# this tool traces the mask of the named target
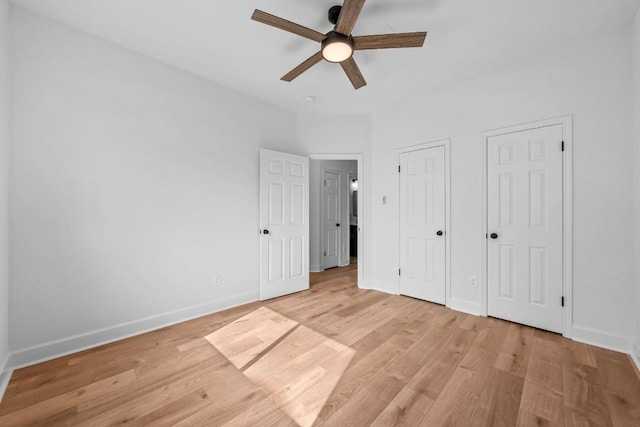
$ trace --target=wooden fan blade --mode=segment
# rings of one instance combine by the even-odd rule
[[[320,51],[309,58],[303,62],[281,78],[281,80],[289,82],[291,81],[310,68],[315,65],[323,59],[322,53]]]
[[[353,57],[352,57],[340,63],[342,67],[355,89],[358,89],[366,85],[366,82],[359,69]]]
[[[320,43],[325,37],[325,35],[309,28],[300,25],[276,16],[270,14],[256,9],[251,18],[252,20],[266,24],[289,32],[315,41]]]
[[[395,48],[422,47],[424,43],[427,33],[425,32],[414,32],[410,33],[399,33],[393,34],[371,35],[353,37],[354,50],[374,49]]]
[[[335,29],[339,33],[346,35],[350,35],[355,25],[359,15],[364,5],[365,0],[345,0],[342,7]]]

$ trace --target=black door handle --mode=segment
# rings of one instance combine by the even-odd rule
[[[338,227],[340,227],[340,224],[338,223],[335,225]]]
[[[269,234],[269,230],[265,229],[264,231],[263,229],[263,234],[268,235]]]
[[[443,231],[440,230],[436,232],[437,237],[438,236],[442,236],[444,234]]]
[[[498,238],[498,234],[496,233],[491,233],[490,236],[492,239],[496,239]]]

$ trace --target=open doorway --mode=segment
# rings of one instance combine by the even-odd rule
[[[320,272],[334,268],[357,268],[358,283],[362,284],[362,245],[361,241],[362,219],[362,160],[361,155],[311,155],[310,163],[310,272]]]

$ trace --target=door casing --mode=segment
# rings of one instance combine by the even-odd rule
[[[563,234],[562,238],[563,244],[563,278],[562,282],[564,300],[563,337],[572,338],[572,300],[572,204],[572,115],[567,115],[559,117],[491,130],[483,132],[483,155],[482,170],[483,182],[482,213],[481,218],[483,231],[481,237],[482,270],[481,274],[482,282],[480,286],[481,296],[481,316],[488,316],[488,255],[487,236],[489,232],[487,224],[488,214],[488,182],[487,178],[488,166],[487,150],[489,138],[502,135],[555,125],[562,125],[564,142],[562,183],[563,189]]]
[[[366,190],[366,166],[364,160],[364,155],[360,153],[346,153],[342,154],[335,153],[331,154],[310,154],[309,158],[315,160],[357,160],[358,186],[358,193],[357,200],[359,212],[358,221],[358,238],[357,236],[358,246],[358,287],[364,289],[371,288],[370,279],[366,278],[365,271],[368,253],[364,245],[364,234],[366,230],[368,215],[365,204],[365,198],[364,194]]]

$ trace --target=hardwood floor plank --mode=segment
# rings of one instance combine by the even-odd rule
[[[367,356],[361,359],[358,363],[351,365],[344,374],[319,414],[319,420],[325,420],[331,417],[334,413],[340,409],[361,389],[367,385],[376,374],[380,372],[389,362],[393,360],[409,348],[414,342],[404,337],[394,336]]]
[[[409,366],[410,370],[406,372],[411,387],[433,399],[436,400],[451,378],[458,365],[473,343],[475,336],[471,331],[460,329],[451,334],[446,330],[435,328],[432,334],[424,340],[425,348],[418,350],[418,358],[410,362]],[[416,372],[414,368],[419,368]]]
[[[134,371],[140,364],[136,361],[110,363],[106,365],[102,364],[97,365],[94,369],[88,370],[78,371],[74,369],[55,370],[49,375],[39,375],[36,377],[29,377],[28,381],[37,377],[37,386],[30,382],[29,387],[21,387],[21,382],[16,382],[16,391],[10,395],[5,396],[3,403],[0,407],[0,416],[36,405],[52,397],[66,394],[119,374],[130,371]],[[47,394],[42,393],[43,388],[47,390]],[[67,372],[66,376],[63,372]]]
[[[526,375],[527,380],[545,389],[549,392],[563,397],[563,378],[562,380],[563,367],[562,350],[544,345],[533,344],[531,348],[530,358]]]
[[[502,347],[510,325],[509,323],[493,318],[482,318],[482,328],[480,328],[476,342],[476,345],[486,350],[498,353]]]
[[[606,390],[622,396],[627,396],[632,400],[636,400],[640,399],[640,390],[638,377],[630,374],[628,369],[629,363],[629,359],[624,354],[604,349],[594,348],[593,353],[595,356],[597,368],[596,380],[599,385]]]
[[[573,414],[572,419],[578,419],[582,418],[601,426],[612,426],[613,424],[609,410],[609,406],[602,388],[598,383],[598,368],[596,368],[578,363],[569,357],[570,353],[565,353],[563,359],[563,374],[564,406],[569,409]]]
[[[640,379],[627,355],[568,340],[559,335],[491,318],[476,317],[417,299],[357,289],[357,264],[311,275],[310,290],[262,302],[252,303],[15,371],[0,406],[0,425],[51,426],[133,425],[138,426],[279,426],[458,425],[466,427],[523,426],[640,426]],[[238,356],[240,369],[229,362]],[[204,337],[218,337],[211,345]]]
[[[217,426],[222,425],[244,414],[252,411],[258,408],[262,408],[261,412],[266,417],[269,411],[280,411],[276,406],[269,402],[267,394],[261,390],[240,386],[245,384],[246,379],[239,379],[239,386],[233,387],[226,386],[222,384],[209,384],[204,390],[208,396],[207,403],[204,407],[190,415],[170,425],[175,426],[206,426],[213,425]],[[268,408],[262,404],[267,401],[269,404]]]
[[[472,347],[458,365],[438,397],[419,425],[422,426],[451,425],[468,426],[477,405],[479,397],[492,370],[492,366],[497,354],[478,347]]]
[[[320,425],[341,427],[346,426],[369,426],[388,405],[404,386],[404,382],[397,377],[389,375],[383,371],[379,371],[372,379],[365,384],[343,405]],[[366,407],[366,411],[361,410]]]
[[[135,424],[143,426],[147,425],[162,426],[171,426],[200,411],[211,404],[211,398],[204,388],[198,390],[172,401],[167,404],[149,412],[135,420]]]
[[[91,400],[100,395],[115,393],[119,390],[126,387],[135,381],[136,377],[134,372],[130,370],[110,378],[105,379],[69,392],[56,396],[33,405],[7,414],[0,417],[0,425],[6,426],[21,425],[28,425],[37,421],[43,418],[58,414],[62,411],[74,408],[83,403]]]
[[[130,402],[144,397],[159,390],[170,388],[175,384],[182,384],[186,379],[199,375],[208,370],[224,372],[229,377],[237,380],[236,371],[228,361],[221,356],[214,359],[203,362],[178,371],[173,370],[171,365],[165,365],[166,371],[162,377],[154,378],[149,377],[140,379],[118,393],[104,394],[78,405],[78,415],[69,420],[71,424],[83,424],[89,419],[109,411],[115,414],[123,414],[130,415],[122,408]],[[174,400],[183,396],[180,394],[176,396],[170,396]]]
[[[157,388],[136,398],[121,402],[118,406],[90,417],[81,423],[87,426],[101,426],[111,424],[130,424],[137,423],[142,416],[171,404],[175,401],[195,392],[209,384],[218,383],[221,387],[225,384],[230,384],[230,377],[222,369],[221,371],[215,365],[206,367],[199,371],[170,383],[166,386]],[[83,406],[79,404],[78,409],[79,413],[83,412]]]
[[[215,348],[220,352],[239,369],[241,370],[256,358],[262,352],[293,329],[298,323],[266,307],[262,307],[247,314],[241,318],[209,334],[205,338]]]
[[[497,358],[494,366],[498,369],[524,378],[526,374],[529,357],[533,338],[534,330],[531,328],[516,324],[511,324]]]
[[[355,302],[354,302],[343,308],[335,313],[338,316],[343,317],[347,317],[352,316],[357,313],[370,307],[383,300],[387,299],[387,295],[382,294],[377,292],[370,292],[365,294]]]
[[[273,402],[269,399],[265,399],[256,405],[241,413],[235,417],[221,424],[219,424],[215,418],[206,419],[204,423],[191,423],[191,422],[184,424],[184,427],[196,425],[220,425],[226,427],[249,426],[282,427],[298,427],[298,424],[294,421],[282,410]]]
[[[608,411],[614,426],[633,426],[640,425],[639,421],[640,419],[640,406],[638,398],[635,398],[605,390],[604,394],[608,405],[609,411]]]
[[[500,427],[508,427],[515,426],[517,422],[522,392],[525,381],[521,378],[494,368],[492,368],[486,383],[482,391],[474,412],[469,423],[469,427],[481,427],[485,426]]]
[[[555,426],[563,424],[564,416],[564,408],[562,396],[549,391],[534,382],[525,380],[521,398],[519,415],[517,425],[527,425],[528,421],[533,418],[537,420],[545,420],[550,425]]]
[[[375,426],[417,426],[425,416],[433,404],[434,400],[423,394],[413,389],[409,386],[405,386],[370,425]]]

